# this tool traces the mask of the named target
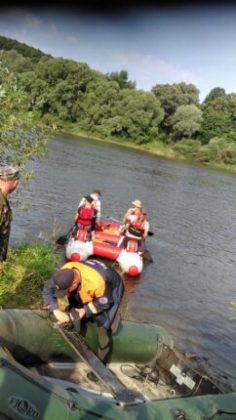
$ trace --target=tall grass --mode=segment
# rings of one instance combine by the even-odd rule
[[[42,305],[42,291],[44,283],[48,280],[58,265],[59,261],[59,257],[54,254],[53,246],[46,244],[24,244],[18,247],[12,248],[9,253],[4,266],[4,271],[0,276],[0,305],[4,308],[40,308]]]

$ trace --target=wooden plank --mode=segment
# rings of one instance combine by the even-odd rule
[[[117,401],[124,403],[129,403],[134,402],[134,398],[130,392],[118,379],[102,362],[93,352],[88,346],[81,335],[75,332],[75,330],[67,331],[63,326],[59,324],[55,324],[58,330],[63,337],[78,355],[91,369],[96,376],[108,387]]]

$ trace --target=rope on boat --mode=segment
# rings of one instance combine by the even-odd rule
[[[215,416],[219,415],[224,414],[231,416],[231,415],[234,416],[236,415],[236,412],[230,412],[219,409],[220,410],[218,410],[210,416],[204,417],[203,420],[212,420]]]

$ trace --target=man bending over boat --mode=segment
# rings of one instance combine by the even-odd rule
[[[71,323],[69,312],[72,308],[76,308],[75,310],[83,324],[90,320],[96,321],[98,332],[98,357],[106,364],[110,355],[112,343],[112,325],[118,310],[123,295],[124,289],[122,278],[113,268],[107,267],[104,263],[94,260],[90,260],[85,262],[68,262],[61,267],[44,286],[43,291],[43,298],[44,302],[59,323]],[[66,294],[69,304],[67,308],[68,312],[60,310],[58,306],[58,298],[65,296]]]

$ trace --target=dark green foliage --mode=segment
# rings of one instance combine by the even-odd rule
[[[203,103],[205,104],[214,100],[220,97],[225,96],[226,96],[226,94],[225,89],[219,87],[215,87],[217,88],[212,89],[208,95],[206,97]]]
[[[15,50],[11,50],[7,52],[2,51],[0,57],[1,55],[1,62],[8,70],[17,74],[17,73],[21,73],[29,71],[31,71],[34,69],[34,65],[32,61],[29,57],[25,57],[21,54]]]
[[[0,37],[0,50],[8,51],[13,50],[15,50],[19,52],[23,57],[27,57],[30,58],[33,63],[37,63],[43,56],[49,56],[48,54],[44,54],[43,52],[38,49],[36,49],[25,44],[17,41],[18,40],[11,39],[1,36]]]
[[[211,138],[220,136],[225,135],[224,136],[235,129],[236,113],[236,95],[231,94],[229,95],[221,95],[213,96],[211,100],[209,100],[202,106],[203,114],[202,124],[201,131],[201,139],[204,144],[209,142]]]
[[[76,73],[78,66],[74,61],[70,60],[66,60],[62,58],[51,58],[45,59],[39,61],[35,69],[36,74],[37,78],[44,80],[48,83],[49,86],[54,86],[58,81],[62,80],[66,80],[68,76]]]
[[[219,164],[225,164],[232,165],[236,163],[236,150],[235,143],[230,138],[226,138],[222,136],[223,137],[218,137],[212,138],[207,146],[202,146],[199,152],[198,159],[202,162],[211,162],[213,161]]]
[[[164,132],[168,134],[173,134],[172,125],[172,117],[176,111],[178,107],[186,105],[198,105],[199,101],[199,91],[193,84],[179,83],[175,84],[155,85],[152,89],[152,91],[156,97],[160,100],[161,105],[165,112],[165,116],[162,122],[161,127]]]
[[[86,112],[81,111],[80,120],[80,124],[82,128],[100,133],[106,137],[110,137],[117,136],[124,139],[132,139],[139,143],[144,143],[149,141],[158,134],[158,126],[163,117],[163,111],[160,106],[159,102],[152,93],[127,89],[120,89],[119,84],[113,81],[104,81],[102,82],[94,82],[89,84],[87,94],[83,99],[83,108]]]
[[[234,141],[229,138],[219,137],[215,137],[206,145],[201,145],[201,142],[199,140],[187,139],[183,139],[175,144],[173,147],[179,154],[191,160],[197,161],[201,163],[209,163],[213,162],[220,165],[236,165],[236,149]]]
[[[184,156],[192,160],[196,160],[198,156],[198,152],[201,146],[201,144],[199,140],[187,139],[183,138],[183,139],[179,141],[173,146],[174,150],[178,152],[179,154]]]
[[[151,92],[126,90],[121,90],[121,93],[119,107],[117,110],[122,120],[123,131],[126,136],[135,139],[136,143],[140,144],[148,142],[155,138],[158,134],[160,122],[162,121],[164,114],[159,101]]]
[[[159,100],[165,112],[166,117],[171,115],[174,113],[178,106],[185,105],[197,105],[199,102],[199,91],[193,84],[180,83],[176,84],[155,85],[152,89],[152,91]]]
[[[230,115],[226,113],[224,113],[217,111],[210,109],[212,110],[206,110],[203,114],[203,118],[201,130],[201,138],[203,143],[205,144],[209,142],[211,138],[213,138],[229,132],[231,126],[231,122]]]
[[[18,87],[17,80],[13,73],[10,73],[7,68],[0,64],[0,163],[7,162],[15,164],[21,167],[24,167],[24,162],[36,156],[40,156],[45,150],[45,144],[42,135],[41,130],[36,128],[34,123],[34,128],[32,128],[32,117],[24,112],[26,110],[27,102],[25,93]]]
[[[126,70],[122,70],[119,72],[112,72],[109,74],[108,72],[107,76],[110,81],[116,81],[121,89],[128,88],[132,89],[135,88],[136,84],[135,82],[132,82],[128,80],[128,73]]]

